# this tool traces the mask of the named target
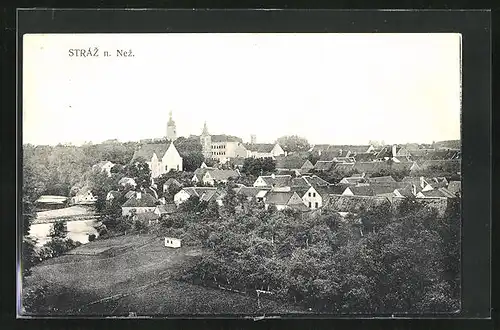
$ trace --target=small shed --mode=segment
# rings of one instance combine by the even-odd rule
[[[181,242],[182,240],[177,238],[165,237],[165,247],[180,248],[181,246]]]

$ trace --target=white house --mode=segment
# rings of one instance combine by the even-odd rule
[[[182,240],[177,238],[165,237],[164,240],[165,247],[178,248],[182,247],[181,246],[181,242]]]
[[[97,197],[92,194],[92,192],[89,187],[84,187],[79,190],[79,192],[72,199],[72,204],[81,205],[86,205],[93,204],[97,201]]]
[[[269,158],[267,157],[274,158],[280,156],[286,155],[285,151],[282,148],[278,143],[273,144],[249,144],[245,145],[246,149],[248,150],[247,157],[260,158]]]
[[[212,170],[207,170],[203,176],[202,179],[202,183],[208,185],[214,185],[217,183],[227,183],[230,178],[237,179],[240,175],[240,174],[238,170],[224,170],[214,169]]]
[[[143,144],[133,155],[132,162],[142,158],[148,165],[151,171],[151,177],[156,178],[172,170],[179,171],[183,171],[183,160],[172,142],[167,148],[165,144]]]
[[[174,203],[178,206],[193,196],[198,197],[202,201],[210,202],[211,201],[217,201],[218,205],[222,205],[222,199],[224,196],[224,194],[220,192],[214,187],[185,187],[176,194],[174,196]]]
[[[312,186],[311,186],[302,197],[302,199],[304,203],[308,208],[312,210],[320,208],[323,206],[322,201],[323,203],[323,199],[320,193]]]

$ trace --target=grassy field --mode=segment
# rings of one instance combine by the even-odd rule
[[[102,240],[98,240],[74,249],[70,254],[48,260],[33,268],[33,274],[23,282],[23,288],[32,288],[46,284],[50,290],[47,304],[54,307],[58,314],[89,315],[127,315],[132,312],[142,315],[173,314],[177,315],[188,314],[274,314],[290,312],[299,313],[300,309],[265,299],[261,299],[259,307],[255,298],[240,294],[195,285],[177,280],[182,271],[193,264],[202,252],[199,248],[184,247],[177,249],[164,248],[162,238],[145,235],[128,235]]]

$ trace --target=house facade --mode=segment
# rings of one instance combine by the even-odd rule
[[[141,158],[147,163],[151,171],[151,177],[156,178],[172,170],[177,171],[183,171],[183,160],[173,143],[171,143],[167,146],[164,144],[146,144],[141,146],[134,154],[132,161],[133,162]]]
[[[206,160],[209,159],[219,162],[223,164],[234,158],[244,158],[248,157],[248,152],[241,140],[241,139],[233,136],[221,135],[213,135],[208,132],[206,121],[200,138],[200,142],[202,146],[202,152]]]
[[[83,187],[71,200],[72,204],[79,205],[89,205],[94,204],[97,200],[97,196],[94,196],[90,188],[86,187]]]
[[[258,158],[275,158],[281,156],[286,156],[286,153],[278,143],[273,144],[248,144],[245,146],[249,152],[248,151],[247,157]]]
[[[122,215],[125,216],[129,215],[134,209],[136,214],[150,212],[154,212],[158,202],[156,198],[147,193],[141,192],[136,192],[133,196],[128,199],[122,206]]]

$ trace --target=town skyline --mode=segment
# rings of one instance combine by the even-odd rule
[[[132,141],[165,137],[169,111],[173,112],[178,136],[200,135],[205,121],[211,134],[237,135],[247,142],[254,133],[258,143],[271,143],[281,136],[296,135],[304,137],[312,144],[367,144],[369,140],[382,140],[388,143],[429,143],[435,141],[460,139],[461,76],[460,34],[166,34],[62,35],[25,35],[23,66],[23,143],[42,145],[97,143],[107,140]],[[69,56],[68,50],[77,46],[87,49],[94,47],[101,49],[101,58],[83,58]],[[134,58],[102,57],[103,50],[120,49],[133,49]]]

